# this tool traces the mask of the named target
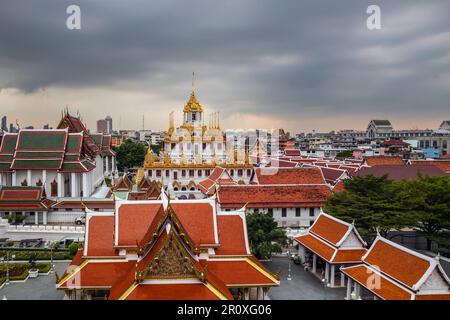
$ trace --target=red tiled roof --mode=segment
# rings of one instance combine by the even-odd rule
[[[171,203],[170,205],[175,212],[183,227],[195,243],[196,244],[216,244],[215,237],[214,214],[213,207],[208,203]]]
[[[327,216],[328,215],[321,214],[310,228],[310,232],[314,233],[323,239],[336,246],[344,237],[349,230],[350,226],[338,220],[339,219],[334,219]]]
[[[213,273],[224,282],[228,286],[253,285],[277,285],[276,279],[270,278],[259,271],[249,263],[248,263],[246,259],[240,260],[211,260],[207,261],[208,271]]]
[[[318,168],[259,168],[255,170],[255,174],[259,184],[269,184],[273,185],[278,184],[321,184],[325,184],[325,181],[320,169]]]
[[[222,208],[239,208],[243,206],[247,203],[249,208],[281,207],[318,207],[323,205],[327,198],[331,195],[331,191],[329,187],[325,185],[304,185],[282,186],[247,185],[245,186],[226,186],[220,188],[218,192],[218,199]]]
[[[441,170],[445,172],[450,173],[450,160],[411,160],[411,164],[416,165],[424,165],[422,166],[428,165],[437,167]]]
[[[219,298],[202,283],[196,283],[194,284],[140,284],[129,294],[126,300],[218,300]]]
[[[65,288],[78,288],[82,287],[105,288],[112,287],[119,277],[123,275],[128,269],[134,265],[135,261],[113,262],[95,262],[89,261],[83,266],[82,264],[80,269],[74,270],[73,274],[66,276],[66,279],[59,283],[60,287]]]
[[[348,267],[341,269],[341,271],[368,289],[381,298],[387,300],[411,300],[411,293],[410,293],[398,285],[388,280],[382,276],[379,277],[379,286],[374,285],[369,289],[367,285],[374,282],[371,277],[374,275],[373,271],[369,269],[363,265],[355,265],[357,266]]]
[[[285,156],[299,156],[301,155],[300,150],[296,149],[285,149]]]
[[[217,215],[217,221],[220,247],[215,250],[216,255],[244,255],[249,254],[246,247],[245,242],[246,240],[244,232],[244,226],[243,219],[238,215]]]
[[[320,166],[319,166],[325,179],[327,183],[336,183],[342,176],[346,171],[347,170],[331,168]]]
[[[368,166],[388,165],[403,165],[404,163],[401,157],[393,156],[374,156],[372,157],[365,157],[365,161]]]
[[[381,272],[395,279],[411,288],[421,280],[425,273],[430,267],[430,262],[416,255],[409,252],[405,249],[400,249],[400,246],[395,246],[382,238],[378,238],[374,243],[370,249],[367,256],[362,260],[367,264],[377,266]]]
[[[332,191],[334,192],[338,192],[345,191],[345,186],[342,180],[341,180],[333,187]]]
[[[115,217],[113,215],[109,216],[97,216],[88,216],[87,226],[89,230],[87,237],[87,242],[86,251],[87,256],[91,257],[104,256],[116,256],[117,254],[116,250],[113,248],[114,244],[114,221]]]
[[[325,244],[323,241],[321,241],[310,234],[306,234],[295,238],[295,240],[312,251],[318,255],[323,259],[329,262],[330,262],[335,252],[335,248],[334,248],[330,245]]]
[[[450,300],[450,294],[430,294],[426,295],[417,295],[415,296],[415,300]]]
[[[120,206],[118,210],[118,231],[118,246],[136,246],[136,242],[140,242],[161,206],[161,203],[153,203],[139,204],[127,203]]]
[[[337,263],[361,262],[363,256],[367,253],[367,249],[339,249],[334,257],[332,262]]]

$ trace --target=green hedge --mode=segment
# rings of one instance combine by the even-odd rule
[[[15,260],[24,260],[28,261],[33,254],[36,260],[51,260],[51,254],[50,250],[32,250],[14,249],[10,251],[10,255],[15,254]],[[53,260],[71,260],[72,258],[68,250],[58,250],[53,252]],[[6,250],[0,249],[0,257],[6,257]]]
[[[4,277],[0,277],[0,287],[6,280],[6,278]]]
[[[10,281],[20,281],[25,280],[28,276],[29,271],[30,270],[26,269],[20,274],[15,276],[10,276]]]
[[[36,264],[36,265],[39,270],[39,273],[48,273],[50,271],[51,267],[51,263],[40,263]]]

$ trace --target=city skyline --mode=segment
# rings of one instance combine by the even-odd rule
[[[282,4],[272,0],[245,3],[230,1],[213,5],[205,1],[197,1],[186,7],[158,2],[134,1],[141,9],[138,14],[132,5],[110,0],[106,11],[104,5],[79,0],[82,16],[82,30],[70,31],[65,27],[66,5],[43,1],[41,7],[30,11],[27,1],[11,2],[0,11],[0,81],[0,108],[14,124],[16,119],[24,126],[57,125],[62,110],[68,105],[72,113],[79,111],[91,131],[96,129],[96,121],[111,113],[117,129],[141,129],[144,115],[146,129],[167,130],[169,112],[175,111],[176,122],[181,119],[181,110],[190,94],[191,74],[195,70],[197,94],[207,114],[220,111],[222,128],[283,128],[290,132],[350,129],[365,130],[370,119],[389,119],[395,128],[437,128],[442,121],[450,117],[447,110],[450,99],[450,28],[446,14],[450,8],[450,3],[443,1],[378,1],[382,14],[382,30],[368,30],[366,25],[368,1],[349,1],[344,5],[329,1],[319,3],[288,1]]]

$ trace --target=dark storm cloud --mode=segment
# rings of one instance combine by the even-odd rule
[[[195,70],[200,78],[202,96],[217,106],[225,107],[225,113],[242,112],[243,104],[247,113],[275,115],[288,119],[294,117],[344,114],[355,115],[361,114],[400,115],[405,112],[438,113],[447,118],[450,97],[450,24],[448,17],[450,1],[368,1],[364,0],[344,1],[253,0],[129,1],[38,1],[2,1],[0,12],[0,87],[15,87],[27,92],[50,86],[76,88],[90,86],[113,86],[120,82],[131,83],[142,90],[153,90],[168,97],[184,97],[186,90],[180,92],[180,87],[186,85],[191,71]],[[70,4],[79,4],[82,11],[82,31],[70,31],[65,28],[65,9]],[[366,30],[366,9],[369,4],[379,4],[382,11],[382,31]]]

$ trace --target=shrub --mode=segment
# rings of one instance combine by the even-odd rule
[[[72,257],[76,255],[77,252],[79,247],[78,243],[75,243],[75,242],[69,245],[69,252]]]
[[[51,263],[40,263],[36,264],[37,269],[38,267],[39,273],[48,273],[50,271],[51,267]]]

